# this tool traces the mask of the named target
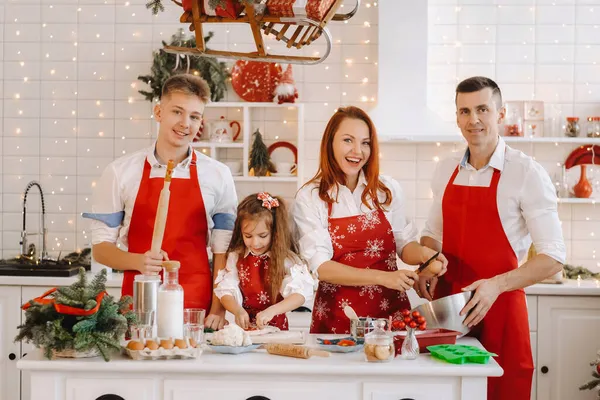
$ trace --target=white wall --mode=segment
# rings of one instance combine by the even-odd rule
[[[0,18],[5,23],[0,35],[4,45],[0,49],[0,72],[3,79],[0,113],[3,123],[0,201],[3,258],[17,255],[20,229],[21,193],[30,179],[40,180],[46,192],[51,243],[57,255],[57,242],[68,251],[85,246],[90,240],[84,232],[88,224],[78,215],[88,209],[93,183],[107,163],[122,154],[150,144],[154,126],[150,117],[151,106],[136,91],[144,85],[135,78],[149,71],[152,52],[178,28],[179,9],[172,3],[166,4],[167,12],[153,18],[144,7],[145,0],[115,3],[98,0],[21,1],[17,3],[4,0],[0,4]],[[325,63],[314,66],[293,66],[301,102],[306,102],[306,158],[304,165],[306,176],[315,171],[321,132],[336,106],[352,104],[371,109],[377,100],[378,16],[374,1],[366,0],[357,16],[347,23],[331,24],[335,44],[333,52]],[[462,149],[459,145],[416,144],[386,144],[381,147],[382,170],[400,181],[407,195],[408,211],[422,226],[430,203],[429,181],[437,159]],[[595,205],[561,205],[560,210],[570,260],[598,270],[594,249],[600,248],[594,228],[600,221],[600,211]],[[587,54],[582,65],[572,57],[548,70],[573,70],[572,100],[559,103],[577,110],[591,108],[599,112],[597,103],[576,103],[576,89],[586,83],[575,83],[576,71],[596,68],[592,58],[600,55],[599,45],[572,45],[575,54]],[[442,82],[435,82],[435,60],[430,57],[429,85],[439,85],[437,95],[427,97],[431,107],[440,96],[446,103],[453,92],[454,78],[466,73],[489,73],[487,64],[454,65],[461,72]],[[574,146],[522,145],[523,150],[533,155],[554,175],[553,166],[562,161]],[[214,25],[214,45],[244,48],[252,41],[240,28]],[[495,64],[492,77],[498,78],[507,96],[516,96],[513,85],[523,89],[531,83],[503,79],[501,75],[522,67],[537,71],[538,65]],[[469,6],[460,1],[461,12],[480,7],[496,6],[500,1],[471,0]],[[268,184],[267,189],[291,198],[295,189],[291,185]],[[574,29],[580,41],[597,41],[600,35],[584,35],[596,28],[581,29],[579,24]],[[276,120],[267,117],[266,141],[273,142],[278,125]],[[553,81],[536,73],[535,87],[554,88]],[[441,5],[430,1],[430,8],[451,6],[449,18],[456,20],[455,1]],[[520,25],[493,25],[497,33],[518,31]],[[240,196],[257,189],[251,184],[239,184]],[[304,51],[308,54],[323,50],[316,42]],[[562,0],[556,6],[576,8],[573,1]],[[32,195],[29,210],[40,208]],[[504,38],[504,33],[495,39],[499,49]],[[29,227],[34,230],[37,221],[31,217]],[[235,94],[230,91],[227,100],[237,100]],[[399,124],[412,124],[416,121],[402,120]],[[494,22],[501,12],[496,9]],[[513,0],[513,6],[524,3]],[[564,86],[556,86],[562,94]],[[270,41],[273,50],[277,45]]]
[[[46,195],[50,246],[56,256],[59,250],[70,251],[86,246],[91,238],[85,233],[87,223],[79,214],[89,209],[94,182],[107,164],[115,158],[150,144],[155,127],[151,119],[151,105],[136,91],[146,85],[136,80],[138,75],[149,73],[153,51],[181,27],[188,27],[178,23],[181,8],[165,0],[166,12],[154,18],[145,7],[146,0],[42,0],[0,0],[0,41],[0,74],[2,78],[0,116],[2,122],[0,208],[0,248],[4,258],[17,255],[21,226],[21,195],[29,180],[40,180]],[[306,103],[306,132],[316,138],[323,124],[340,103],[361,103],[363,95],[370,99],[375,96],[376,68],[371,62],[377,58],[377,8],[368,2],[349,23],[331,24],[335,45],[326,63],[311,67],[294,66],[294,73],[302,101]],[[210,44],[218,48],[248,49],[253,39],[248,29],[240,24],[235,26],[213,25],[206,28],[216,33]],[[39,224],[34,212],[39,210],[39,202],[33,189],[28,202],[29,215],[28,228],[32,231],[38,229]],[[300,52],[311,55],[324,49],[318,41]],[[267,143],[274,141],[275,133],[266,133]],[[238,97],[230,90],[227,100],[235,101]],[[266,43],[275,50],[277,45],[273,40]]]

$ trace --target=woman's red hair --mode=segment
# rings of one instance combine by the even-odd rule
[[[377,210],[390,205],[392,198],[391,190],[379,180],[379,149],[376,130],[372,121],[365,111],[357,107],[349,106],[350,107],[339,108],[329,121],[325,129],[321,142],[319,168],[315,176],[306,184],[318,183],[319,197],[327,203],[336,203],[339,184],[346,185],[346,177],[335,159],[333,151],[333,139],[342,121],[347,118],[357,119],[365,122],[369,129],[370,145],[371,152],[369,158],[363,167],[363,172],[367,182],[367,186],[361,197],[362,202],[367,208],[372,209],[369,199]],[[336,198],[334,199],[328,194],[332,187],[336,187]],[[378,195],[379,190],[385,194],[385,200],[380,203]]]

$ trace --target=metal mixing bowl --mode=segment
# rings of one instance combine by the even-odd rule
[[[462,324],[467,316],[459,316],[460,312],[471,298],[473,292],[468,291],[437,299],[428,303],[425,303],[413,309],[412,311],[417,311],[425,318],[428,329],[444,329],[453,330],[461,333],[461,337],[466,334],[471,330],[466,326]]]

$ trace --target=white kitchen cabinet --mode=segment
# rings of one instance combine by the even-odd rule
[[[67,378],[65,400],[116,400],[119,398],[109,396],[118,396],[124,400],[153,400],[154,383],[152,379],[138,379],[132,378],[124,379],[120,379],[97,377],[99,378],[89,379],[83,378],[79,379],[75,378]]]
[[[398,379],[396,383],[365,383],[363,387],[363,393],[362,400],[440,400],[440,393],[443,393],[443,400],[470,399],[475,399],[478,397],[461,397],[461,387],[460,383],[450,378],[439,378],[434,382],[418,377],[406,377]]]
[[[0,286],[0,389],[0,400],[18,400],[20,395],[20,371],[16,368],[17,361],[20,357],[21,353],[21,344],[13,342],[18,332],[16,328],[21,322],[21,314],[20,310],[21,300],[21,286]]]
[[[589,363],[596,358],[596,354],[600,346],[600,302],[598,297],[559,296],[538,296],[537,362],[537,400],[587,400],[594,399],[595,395],[590,391],[579,391],[579,386],[591,379],[591,368]]]
[[[360,392],[359,384],[319,382],[299,382],[273,381],[269,382],[245,381],[236,380],[236,385],[232,386],[231,381],[224,380],[220,381],[184,380],[164,380],[164,400],[197,400],[201,399],[240,400],[254,399],[269,400],[319,400],[342,399],[356,399]]]

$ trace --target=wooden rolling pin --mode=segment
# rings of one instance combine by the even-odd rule
[[[163,240],[167,217],[170,197],[170,186],[174,165],[174,161],[169,159],[166,174],[164,180],[164,185],[162,190],[161,190],[158,204],[156,214],[152,239],[151,249],[152,253],[158,255],[161,249]]]
[[[305,346],[296,345],[290,344],[265,344],[263,347],[271,354],[291,357],[308,359],[312,356],[329,357],[330,353],[326,351],[320,350],[311,349]]]

